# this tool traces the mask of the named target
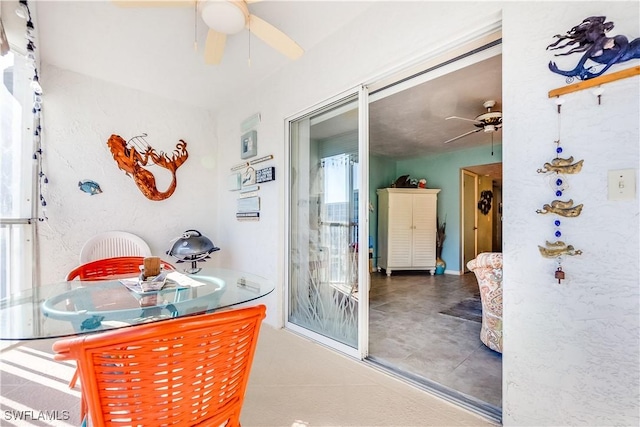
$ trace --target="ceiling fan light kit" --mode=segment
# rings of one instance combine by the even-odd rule
[[[202,8],[201,15],[203,20],[209,28],[218,32],[229,35],[238,33],[246,27],[249,16],[248,8],[244,2],[226,1],[207,1]]]
[[[272,25],[257,16],[250,13],[248,7],[251,0],[206,0],[201,9],[202,18],[209,28],[204,54],[206,63],[211,64],[219,64],[222,59],[226,42],[226,36],[235,34],[246,28],[254,35],[273,48],[291,59],[296,59],[302,55],[304,51],[299,45],[284,33]]]
[[[201,0],[159,1],[147,0],[143,1],[129,0],[111,0],[118,5],[128,7],[155,7],[164,6],[168,7],[193,6],[204,22],[209,27],[204,50],[204,56],[206,64],[219,64],[223,58],[227,35],[234,35],[246,28],[254,35],[276,50],[291,59],[297,59],[305,52],[297,43],[284,33],[272,25],[257,16],[250,13],[248,5],[260,0]]]
[[[488,111],[479,115],[475,119],[471,119],[455,116],[447,117],[445,120],[455,119],[468,121],[473,123],[478,129],[470,131],[456,137],[450,139],[444,142],[445,144],[459,139],[474,133],[482,131],[486,133],[492,133],[502,129],[502,113],[499,111],[492,111],[492,109],[496,104],[496,100],[488,100],[483,103],[484,108]]]

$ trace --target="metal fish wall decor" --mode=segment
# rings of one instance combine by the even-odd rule
[[[565,255],[573,256],[582,254],[582,250],[576,250],[572,245],[568,245],[564,242],[560,241],[552,242],[546,241],[545,246],[538,246],[540,252],[543,257],[548,258],[556,258],[560,256]]]
[[[94,181],[90,180],[85,180],[83,181],[79,181],[78,184],[79,189],[84,192],[90,195],[94,195],[102,193],[102,191],[99,185],[99,184]]]
[[[550,203],[552,204],[544,204],[542,209],[536,210],[536,213],[542,214],[546,214],[551,213],[565,217],[576,217],[580,215],[584,204],[575,205],[572,199],[564,202],[559,200],[555,200]]]
[[[546,173],[553,172],[563,174],[576,174],[580,172],[582,168],[584,161],[585,160],[581,160],[573,164],[573,156],[566,159],[556,158],[549,162],[544,163],[543,167],[537,170],[538,173]]]

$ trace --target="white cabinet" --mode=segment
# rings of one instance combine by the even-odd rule
[[[437,195],[441,189],[395,188],[377,189],[378,199],[378,245],[379,267],[384,269],[389,277],[393,270],[430,270],[432,275],[435,271],[436,257],[437,207]]]

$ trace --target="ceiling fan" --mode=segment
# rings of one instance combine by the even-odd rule
[[[220,64],[224,52],[227,36],[238,33],[245,28],[270,46],[291,59],[298,59],[305,51],[293,40],[283,32],[259,17],[250,13],[248,5],[261,0],[201,0],[155,1],[113,0],[117,5],[128,7],[149,6],[153,7],[160,6],[170,7],[179,6],[195,6],[202,19],[209,28],[203,55],[207,64]]]
[[[499,111],[492,111],[492,108],[496,105],[496,101],[492,100],[488,100],[482,104],[488,110],[484,113],[479,115],[474,119],[470,119],[456,116],[447,117],[445,120],[455,119],[469,121],[473,123],[478,129],[470,131],[446,141],[443,143],[448,143],[464,137],[477,132],[483,131],[487,133],[498,131],[502,126],[502,113]]]

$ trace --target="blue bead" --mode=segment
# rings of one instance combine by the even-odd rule
[[[555,236],[558,237],[560,237],[562,235],[560,231],[559,230],[555,232]]]
[[[561,147],[557,147],[556,152],[558,153],[562,153],[562,151],[563,151]]]
[[[554,222],[555,226],[560,226],[561,223],[560,220],[555,220]]]
[[[555,183],[556,183],[557,187],[558,186],[562,185],[563,182],[562,179],[557,179]]]
[[[558,192],[557,190],[555,194],[557,194],[555,195],[559,197],[562,196],[562,191],[558,190]]]

